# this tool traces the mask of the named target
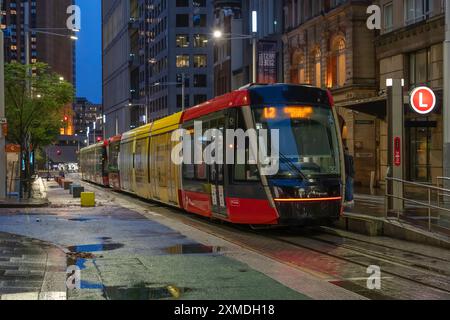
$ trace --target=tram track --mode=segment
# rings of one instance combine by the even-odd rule
[[[345,245],[341,245],[315,237],[309,238],[299,237],[295,239],[298,241],[292,241],[278,237],[270,237],[272,238],[285,243],[310,250],[323,254],[358,265],[362,267],[368,267],[368,264],[363,262],[357,261],[355,256],[348,257],[331,253],[328,251],[318,249],[312,244],[310,242],[312,240],[334,246],[334,248],[345,248],[369,259],[377,260],[379,262],[387,263],[395,266],[413,271],[422,273],[422,276],[428,276],[432,283],[417,280],[410,276],[405,276],[408,272],[403,273],[390,271],[393,269],[391,268],[383,267],[383,273],[386,274],[404,279],[404,280],[411,281],[420,285],[450,293],[450,279],[442,277],[441,270],[430,270],[419,265],[387,255],[378,254],[372,251],[352,248]],[[441,284],[446,284],[444,289]],[[309,242],[310,245],[305,244]]]
[[[410,250],[406,250],[337,233],[333,228],[321,228],[309,229],[308,234],[303,231],[301,235],[295,234],[299,230],[253,230],[245,226],[231,225],[220,221],[207,219],[187,213],[181,210],[164,206],[154,202],[150,202],[122,193],[115,192],[115,196],[126,201],[132,200],[132,203],[148,211],[154,210],[165,217],[175,219],[185,224],[280,262],[310,273],[332,283],[340,280],[353,282],[355,290],[364,290],[361,285],[350,279],[356,278],[365,279],[367,273],[360,277],[344,276],[340,277],[326,270],[314,270],[315,265],[309,266],[305,263],[300,263],[286,259],[277,254],[277,250],[291,252],[294,257],[297,251],[302,255],[311,256],[311,252],[337,265],[348,265],[352,270],[355,266],[364,271],[369,265],[380,265],[384,276],[392,277],[395,281],[402,280],[423,288],[428,288],[444,298],[450,299],[450,260],[446,257],[439,257]],[[376,298],[397,298],[382,294],[372,295]],[[99,186],[89,184],[89,186],[106,193],[105,189]],[[441,266],[448,263],[448,268]],[[272,247],[276,250],[266,250]]]

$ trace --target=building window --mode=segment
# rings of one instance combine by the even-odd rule
[[[184,28],[189,27],[189,14],[177,14],[176,17],[176,27],[179,28]]]
[[[428,18],[432,10],[432,0],[405,0],[405,24],[408,25],[413,24],[419,22]]]
[[[198,34],[194,35],[194,47],[197,48],[202,48],[207,47],[208,42],[208,38],[207,35],[201,34]]]
[[[183,105],[182,104],[182,95],[177,95],[177,107],[180,109],[182,109]],[[185,108],[191,107],[190,106],[190,97],[189,95],[185,95]]]
[[[330,61],[328,67],[328,80],[327,87],[341,87],[345,85],[346,81],[346,44],[344,38],[338,38],[333,42],[332,47],[332,53]]]
[[[206,15],[207,14],[194,14],[193,17],[193,26],[196,27],[206,27],[207,22]]]
[[[196,7],[206,7],[206,0],[193,0],[193,6]]]
[[[189,5],[189,0],[176,0],[176,7],[188,7]]]
[[[430,54],[428,50],[423,50],[410,54],[409,65],[410,63],[410,72],[409,76],[410,80],[410,84],[412,87],[419,84],[426,84],[429,78],[428,75],[428,69]]]
[[[194,55],[194,67],[197,68],[206,68],[207,66],[207,55]]]
[[[189,39],[189,35],[185,34],[178,34],[180,35],[176,35],[176,46],[179,48],[188,48],[190,43]]]
[[[384,32],[387,33],[392,31],[393,29],[393,3],[390,3],[385,5],[383,10],[384,14]]]
[[[314,85],[317,87],[321,87],[322,85],[321,79],[322,75],[321,68],[321,50],[318,48],[317,48],[314,53]]]
[[[195,75],[194,76],[194,87],[206,87],[207,85],[207,76],[204,74],[197,74]]]
[[[207,96],[203,94],[198,94],[200,95],[194,95],[194,105],[199,105],[207,101]]]
[[[189,61],[190,63],[189,55],[177,55],[176,58],[176,64],[177,68],[188,68],[190,64]]]

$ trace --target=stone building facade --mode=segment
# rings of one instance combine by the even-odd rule
[[[375,43],[377,66],[379,70],[379,87],[383,92],[386,88],[386,79],[390,78],[405,79],[404,93],[405,97],[405,138],[406,144],[405,157],[406,161],[405,176],[407,180],[429,183],[436,183],[435,178],[442,175],[443,154],[442,150],[443,140],[442,108],[443,100],[443,46],[445,31],[444,2],[440,0],[409,1],[405,0],[380,0],[374,2],[382,8],[382,29],[377,36]],[[429,86],[437,95],[437,107],[434,113],[424,117],[414,113],[410,106],[407,97],[414,88],[422,85]],[[380,171],[385,172],[388,166],[387,151],[387,125],[385,121],[380,121],[381,151]]]
[[[309,84],[319,87],[330,89],[334,97],[340,118],[344,142],[354,156],[357,175],[354,181],[366,187],[370,184],[371,178],[380,179],[379,164],[379,135],[378,118],[383,118],[384,114],[377,109],[384,103],[379,95],[374,43],[375,32],[366,28],[367,15],[366,10],[372,1],[317,1],[289,0],[285,2],[284,67],[284,73],[285,82],[305,84]]]

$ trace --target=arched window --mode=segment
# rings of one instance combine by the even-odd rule
[[[328,87],[340,87],[344,86],[347,80],[346,55],[346,44],[344,39],[341,37],[336,39],[333,42],[330,62],[328,68],[329,68],[328,75]]]
[[[303,53],[299,51],[297,51],[293,54],[292,58],[291,69],[291,82],[294,83],[304,84],[307,83],[306,74],[305,58]]]
[[[322,86],[321,77],[322,79],[321,64],[321,51],[318,47],[314,52],[314,84],[316,87],[320,87]]]

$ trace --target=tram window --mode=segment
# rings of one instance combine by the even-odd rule
[[[189,164],[183,163],[183,178],[188,179],[195,179],[195,168],[194,164]],[[191,154],[193,155],[194,150],[193,146],[193,142],[191,138]],[[188,128],[187,131],[192,132],[194,132],[194,128],[192,127],[190,128]]]
[[[199,164],[195,165],[195,179],[198,180],[207,180],[207,166],[203,158],[203,160],[202,164]],[[202,124],[203,134],[210,128],[210,126],[209,122],[205,121],[204,120]],[[204,140],[202,142],[202,150],[205,150],[209,142],[208,142]]]
[[[246,138],[246,145],[245,154],[246,164],[237,164],[237,151],[235,150],[235,156],[234,175],[233,180],[237,182],[259,181],[259,177],[258,168],[256,165],[250,164],[248,162],[250,158],[250,153],[249,142]],[[241,110],[237,111],[236,129],[248,130],[244,120]],[[237,138],[234,143],[235,148],[237,144]]]

